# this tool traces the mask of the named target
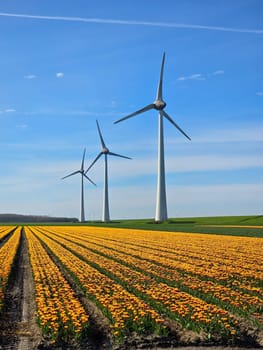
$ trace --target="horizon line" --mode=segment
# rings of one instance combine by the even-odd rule
[[[113,19],[93,18],[77,17],[59,16],[50,16],[40,15],[20,14],[12,13],[0,12],[0,17],[12,17],[30,19],[50,20],[57,21],[81,22],[88,23],[106,24],[129,25],[152,26],[158,27],[171,28],[192,29],[207,30],[220,31],[241,33],[254,34],[263,34],[263,29],[255,29],[237,28],[216,26],[212,26],[192,24],[187,24],[171,22],[166,23],[164,22],[139,21],[133,20],[123,20]]]

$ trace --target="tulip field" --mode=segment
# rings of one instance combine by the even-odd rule
[[[62,344],[75,344],[75,349],[96,348],[95,343],[100,341],[104,348],[116,347],[147,341],[154,346],[158,341],[166,345],[194,345],[263,346],[263,242],[262,238],[178,232],[148,231],[144,230],[83,226],[0,226],[0,320],[8,320],[8,301],[12,281],[19,272],[19,256],[22,244],[28,257],[30,272],[32,276],[32,292],[30,307],[34,309],[34,317],[27,321],[35,323],[39,329],[41,348],[56,349]],[[12,324],[7,334],[12,335]]]

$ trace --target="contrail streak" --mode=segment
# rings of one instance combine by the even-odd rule
[[[50,20],[57,21],[61,21],[80,22],[102,24],[129,25],[146,26],[169,28],[191,29],[208,30],[229,32],[243,33],[254,34],[263,34],[263,29],[247,29],[215,26],[211,26],[190,24],[185,24],[170,22],[171,23],[159,22],[140,21],[132,20],[123,20],[113,19],[93,18],[75,17],[53,16],[46,16],[38,15],[20,14],[0,12],[0,16],[5,17],[12,17],[28,19]]]

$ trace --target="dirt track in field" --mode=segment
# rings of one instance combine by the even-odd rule
[[[40,332],[35,321],[34,315],[35,311],[33,283],[32,271],[30,266],[26,239],[22,230],[20,245],[15,260],[14,268],[12,269],[10,282],[7,289],[5,304],[3,315],[0,321],[0,349],[32,350],[36,348],[41,339]]]

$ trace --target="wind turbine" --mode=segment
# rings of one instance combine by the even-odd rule
[[[102,221],[104,222],[108,222],[110,221],[109,208],[108,187],[108,161],[107,159],[108,155],[109,155],[130,159],[129,157],[114,153],[109,151],[109,150],[106,146],[102,136],[98,121],[96,119],[97,127],[101,143],[102,149],[90,166],[88,168],[85,173],[86,174],[90,169],[103,154],[104,156],[104,195],[103,204]]]
[[[81,193],[80,210],[80,222],[84,222],[85,221],[84,206],[84,177],[89,181],[96,186],[96,184],[85,174],[84,169],[84,162],[86,149],[84,149],[81,166],[80,170],[70,173],[70,174],[63,177],[61,178],[64,179],[79,173],[81,174]]]
[[[165,56],[165,52],[163,55],[161,67],[160,77],[158,85],[156,98],[154,102],[135,112],[114,122],[115,124],[132,117],[145,112],[152,109],[156,109],[159,113],[159,117],[158,142],[158,170],[157,189],[156,208],[155,221],[158,222],[166,221],[168,217],[167,212],[166,190],[165,179],[165,171],[164,148],[163,123],[163,116],[176,127],[187,139],[191,140],[189,136],[183,131],[165,111],[166,103],[163,99],[162,87],[163,83],[163,75]]]

